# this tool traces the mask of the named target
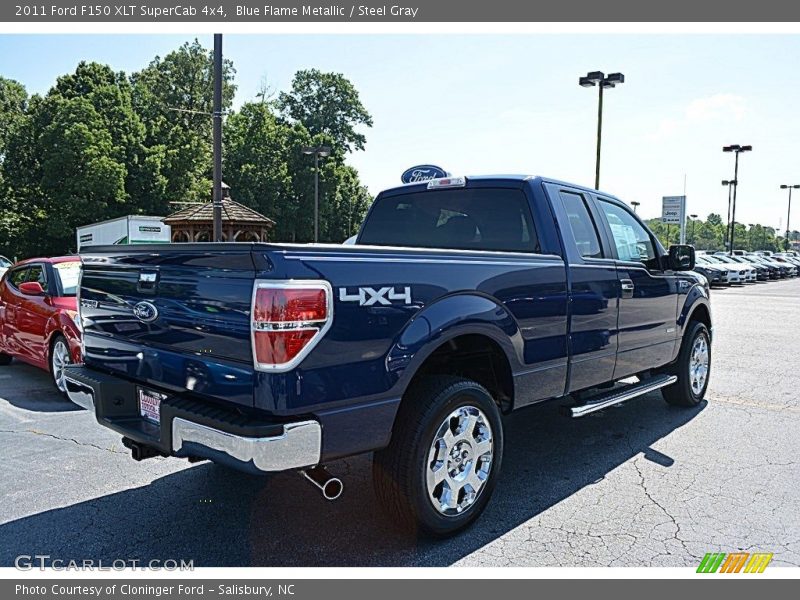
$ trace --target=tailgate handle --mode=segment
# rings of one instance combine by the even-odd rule
[[[158,280],[158,272],[140,272],[137,285],[137,291],[155,293]]]

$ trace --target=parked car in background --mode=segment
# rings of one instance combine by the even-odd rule
[[[25,260],[10,267],[0,282],[0,365],[7,365],[15,358],[49,371],[59,392],[66,393],[63,368],[68,364],[80,361],[81,332],[78,325],[76,294],[81,265],[80,261],[75,255],[55,258],[36,258]]]
[[[772,280],[780,278],[780,268],[768,262],[763,261],[759,255],[753,254],[749,254],[741,257],[741,258],[751,264],[758,267],[766,268],[768,272],[768,278]]]
[[[727,284],[727,273],[725,268],[710,264],[711,263],[699,261],[700,257],[698,255],[694,271],[703,275],[707,280],[710,285],[720,285]]]
[[[735,260],[736,256],[730,256],[720,253],[715,253],[712,257],[735,269],[739,269],[740,276],[743,276],[743,283],[751,283],[757,281],[757,270],[752,265]]]
[[[4,256],[0,255],[0,279],[9,267],[13,264],[11,260]]]
[[[771,256],[767,257],[762,255],[746,255],[753,260],[761,264],[765,264],[770,266],[777,270],[777,278],[786,278],[790,276],[790,270],[789,265],[783,264],[777,261],[773,260]]]
[[[723,270],[725,275],[725,279],[723,283],[728,284],[739,283],[743,283],[743,276],[739,274],[741,270],[725,264],[723,261],[716,260],[716,257],[706,254],[696,254],[696,261],[702,266],[713,266]]]
[[[760,264],[749,262],[744,255],[735,255],[730,257],[734,262],[751,267],[756,271],[756,281],[768,281],[770,278],[770,272],[768,266]]]
[[[771,257],[772,260],[786,266],[789,270],[789,276],[793,277],[797,276],[798,272],[798,268],[794,261],[786,257],[782,256],[776,254]]]

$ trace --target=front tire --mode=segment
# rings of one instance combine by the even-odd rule
[[[711,360],[711,341],[708,329],[702,322],[692,321],[683,341],[679,355],[670,372],[678,377],[678,382],[661,390],[667,403],[677,406],[688,407],[697,406],[703,399],[707,389],[710,374]]]
[[[64,373],[64,368],[72,362],[68,343],[65,337],[60,334],[56,334],[51,346],[50,358],[49,360],[51,377],[55,386],[62,395],[66,396],[67,391]]]
[[[386,512],[404,528],[413,531],[421,531],[434,536],[450,535],[468,526],[482,513],[489,501],[501,467],[503,450],[503,430],[499,410],[490,393],[481,385],[468,379],[452,376],[432,376],[410,387],[400,408],[389,447],[375,453],[373,464],[373,482],[379,502]]]

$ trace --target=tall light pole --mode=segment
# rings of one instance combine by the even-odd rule
[[[583,87],[593,87],[597,86],[599,88],[598,105],[597,135],[596,158],[595,189],[599,189],[601,145],[602,132],[603,99],[604,89],[609,88],[613,88],[617,85],[624,83],[625,79],[624,74],[620,73],[612,73],[606,76],[603,72],[597,71],[587,73],[587,75],[579,78],[579,85]]]
[[[695,219],[697,219],[698,215],[696,214],[690,214],[689,216],[691,220],[692,225],[691,230],[691,236],[692,244],[696,243],[695,242],[695,238],[694,234],[695,228]]]
[[[730,254],[732,254],[734,249],[735,233],[735,217],[738,181],[738,170],[739,154],[743,152],[748,152],[753,150],[752,145],[742,145],[735,144],[723,147],[723,152],[731,152],[735,153],[735,166],[733,184],[733,196],[731,213],[730,232]]]
[[[799,189],[800,185],[780,185],[780,189],[788,189],[789,194],[788,201],[786,232],[784,243],[784,249],[789,251],[790,245],[789,237],[790,235],[790,223],[791,205],[792,189]]]
[[[222,34],[214,34],[213,67],[213,106],[212,111],[213,131],[212,135],[213,149],[213,186],[212,195],[213,217],[213,240],[219,243],[222,239],[222,79],[223,75],[222,48]]]
[[[314,155],[314,242],[319,242],[319,158],[324,158],[330,156],[331,150],[330,146],[306,146],[301,149],[301,152],[306,155]]]
[[[640,202],[638,201],[632,201],[631,204],[635,214],[637,211],[637,209],[640,204]]]
[[[734,180],[722,180],[722,185],[727,186],[728,190],[728,202],[725,234],[723,244],[723,249],[730,249],[728,245],[730,237],[730,225],[731,213],[732,193],[732,189],[735,184]]]

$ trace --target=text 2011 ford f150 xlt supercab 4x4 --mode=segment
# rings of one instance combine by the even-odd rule
[[[374,451],[374,482],[381,504],[401,522],[440,536],[461,529],[477,517],[490,499],[503,459],[503,415],[534,403],[570,396],[576,400],[570,412],[575,418],[660,388],[670,404],[692,407],[702,400],[708,383],[711,342],[710,306],[705,280],[692,272],[695,251],[689,246],[664,247],[624,203],[604,193],[536,176],[447,177],[386,190],[377,197],[353,245],[243,244],[185,244],[91,248],[82,254],[83,270],[79,296],[85,364],[67,368],[69,396],[94,412],[99,423],[120,433],[136,459],[159,455],[207,459],[257,473],[298,469],[334,498],[342,486],[323,465],[341,457]]]

